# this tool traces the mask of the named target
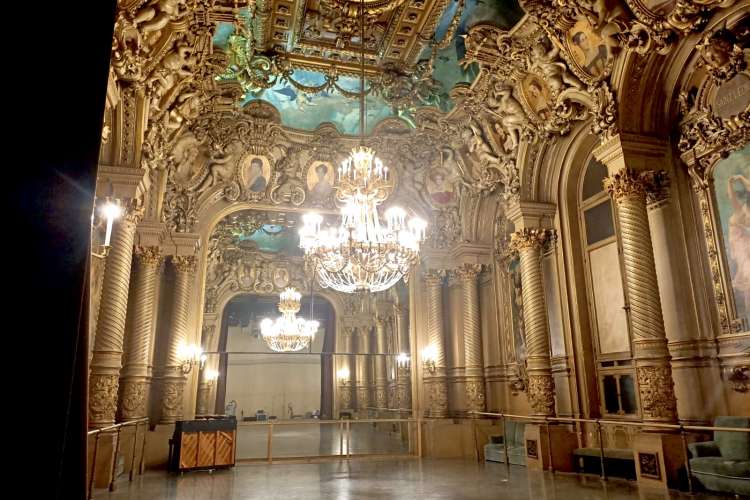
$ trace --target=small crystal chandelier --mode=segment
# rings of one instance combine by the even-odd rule
[[[377,208],[387,198],[393,187],[388,171],[371,148],[364,146],[365,114],[364,61],[364,9],[360,2],[360,15],[360,143],[342,163],[338,171],[337,200],[342,203],[340,228],[321,229],[323,218],[318,214],[306,214],[303,218],[304,225],[300,230],[300,246],[304,251],[306,260],[317,273],[319,283],[323,287],[347,293],[380,291],[388,289],[408,274],[410,268],[418,262],[420,243],[424,240],[426,224],[422,219],[414,218],[406,224],[404,210],[398,207],[392,207],[385,213],[387,226],[381,226]]]
[[[280,293],[280,300],[278,308],[282,315],[275,320],[267,318],[260,323],[261,334],[269,348],[277,352],[293,352],[308,348],[319,326],[319,321],[296,318],[296,314],[300,309],[301,294],[293,288],[288,288]]]

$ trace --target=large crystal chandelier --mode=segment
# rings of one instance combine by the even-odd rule
[[[381,225],[377,207],[385,201],[393,187],[388,171],[371,148],[364,146],[365,113],[364,62],[364,10],[361,1],[360,6],[360,131],[360,145],[354,148],[338,170],[336,193],[337,200],[342,204],[340,226],[327,229],[322,227],[323,218],[318,214],[306,214],[303,218],[303,226],[300,230],[300,246],[304,251],[307,262],[315,271],[321,286],[346,293],[382,291],[388,289],[408,274],[410,268],[418,262],[420,243],[424,240],[426,224],[422,219],[414,218],[406,224],[406,212],[398,207],[392,207],[386,211],[386,226]]]
[[[300,304],[301,294],[293,288],[288,288],[280,293],[280,300],[278,308],[282,315],[275,320],[266,317],[260,324],[261,334],[269,348],[277,352],[293,352],[308,348],[319,326],[318,321],[305,319],[296,317],[296,313],[300,311]]]

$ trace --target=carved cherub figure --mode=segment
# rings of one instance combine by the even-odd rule
[[[239,143],[233,143],[224,150],[211,155],[208,167],[208,173],[198,189],[201,192],[219,183],[230,179],[234,170],[235,166],[232,162],[236,157],[239,147]]]
[[[618,50],[621,44],[620,40],[618,36],[621,30],[617,20],[627,16],[626,12],[619,0],[585,0],[579,3],[580,10],[587,18],[594,29],[603,39],[610,57]]]
[[[158,113],[162,108],[162,98],[181,81],[192,76],[192,70],[197,62],[197,58],[193,54],[192,50],[186,43],[182,42],[176,45],[164,58],[162,62],[162,67],[155,71],[152,77],[148,80],[147,85],[151,90],[152,94],[151,101],[151,108]]]
[[[187,10],[186,0],[150,0],[136,13],[133,19],[133,23],[139,30],[142,35],[147,38],[147,43],[149,46],[153,40],[149,40],[149,35],[153,33],[158,34],[171,20],[175,20],[184,15]],[[147,46],[143,50],[148,51]]]
[[[564,90],[565,84],[580,90],[582,86],[580,80],[570,73],[565,64],[559,60],[559,47],[554,46],[548,51],[544,43],[541,40],[532,46],[531,68],[538,68],[544,76],[550,88],[555,94]]]
[[[497,79],[493,84],[492,90],[486,101],[489,108],[495,113],[500,116],[500,124],[504,132],[500,135],[507,136],[504,146],[508,152],[516,149],[520,141],[520,136],[528,123],[528,119],[522,106],[512,94],[512,87]]]

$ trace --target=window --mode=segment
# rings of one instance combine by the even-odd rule
[[[615,207],[603,187],[603,181],[607,174],[606,166],[591,158],[581,183],[580,214],[586,274],[588,304],[593,335],[602,414],[612,417],[634,417],[639,414],[626,306],[625,290],[623,285],[620,252],[618,245]]]

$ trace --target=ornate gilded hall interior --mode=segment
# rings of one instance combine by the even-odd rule
[[[79,463],[62,474],[56,498],[387,498],[650,498],[750,496],[750,0],[118,0],[103,23],[112,30],[91,43],[110,62],[100,81],[95,187],[90,192],[83,324],[67,406],[76,408],[68,441],[80,441]]]

